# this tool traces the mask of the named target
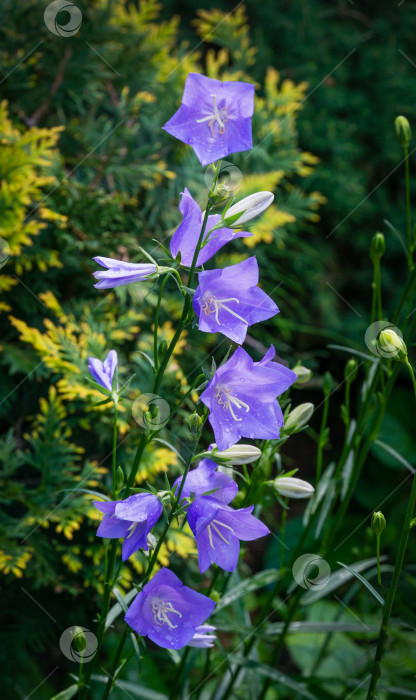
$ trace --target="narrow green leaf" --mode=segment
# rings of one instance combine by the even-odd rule
[[[84,493],[95,496],[101,500],[108,501],[112,500],[107,496],[101,493],[92,490],[79,488],[75,488],[77,489],[64,489],[59,491],[59,493],[69,492],[70,493]]]
[[[302,604],[309,605],[321,599],[326,597],[353,578],[354,574],[344,568],[342,568],[330,574],[328,582],[325,587],[318,590],[309,590],[303,595]],[[376,565],[377,561],[376,557],[371,558],[354,563],[354,571],[359,572],[363,571],[371,567]],[[386,557],[380,557],[381,562],[386,559]]]
[[[75,684],[70,686],[65,690],[64,690],[53,696],[50,700],[71,700],[69,699],[75,696],[75,695],[78,691],[78,684]]]
[[[415,471],[414,467],[399,453],[393,448],[389,445],[377,439],[373,444],[377,445],[396,459],[400,463],[408,469],[412,473],[416,472]]]
[[[183,463],[185,463],[185,461],[176,448],[170,443],[164,439],[158,437],[154,437],[156,438],[153,438],[153,442],[157,442],[162,444],[169,448],[170,450],[174,452]]]
[[[130,693],[130,694],[143,700],[169,700],[167,695],[150,689],[140,684],[126,681],[116,680],[115,686]],[[107,684],[108,677],[104,675],[92,674],[91,678],[96,681]]]
[[[108,629],[113,623],[123,610],[123,608],[118,601],[109,611],[106,617],[105,625],[105,629]],[[129,602],[130,604],[137,594],[136,589],[131,589],[123,598],[124,603],[126,606]]]
[[[280,573],[278,569],[270,569],[260,572],[236,585],[228,592],[223,596],[217,604],[213,614],[226,607],[236,600],[251,592],[255,591],[260,588],[268,585],[278,580]]]
[[[282,685],[298,693],[301,698],[306,698],[309,700],[318,700],[318,698],[307,689],[306,684],[297,681],[276,669],[244,657],[235,657],[233,654],[233,662],[247,668],[251,668],[261,675],[271,678],[274,682]]]
[[[367,580],[359,573],[352,568],[345,564],[341,562],[336,562],[341,566],[351,572],[367,589],[374,597],[381,606],[384,606],[385,601],[384,600]]]

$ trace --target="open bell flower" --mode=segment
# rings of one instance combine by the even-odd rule
[[[173,235],[170,242],[170,251],[174,259],[181,253],[181,263],[187,267],[191,266],[201,231],[204,217],[201,209],[186,187],[180,200],[179,209],[183,217],[181,223]],[[219,249],[232,240],[242,237],[253,236],[249,232],[237,231],[224,227],[208,233],[221,221],[221,215],[208,216],[202,247],[198,255],[196,265],[201,266],[214,256]]]
[[[248,327],[254,324],[268,319],[279,313],[279,309],[272,299],[262,290],[257,286],[259,279],[259,270],[257,261],[254,256],[237,264],[221,269],[200,272],[198,276],[199,285],[193,298],[193,307],[199,319],[199,330],[210,333],[219,332],[239,344],[243,343],[246,337]]]
[[[158,271],[156,264],[146,263],[130,263],[110,258],[97,256],[93,258],[94,262],[107,269],[94,272],[93,275],[98,281],[94,286],[101,289],[113,288],[131,283],[145,280]]]
[[[236,568],[238,562],[240,550],[240,541],[251,541],[269,534],[269,530],[262,522],[252,515],[253,506],[236,510],[209,496],[201,496],[191,503],[187,511],[188,523],[195,537],[198,549],[198,560],[201,573],[205,572],[209,567],[211,563],[215,563],[221,568],[230,572]]]
[[[212,498],[226,504],[230,503],[236,496],[238,489],[237,483],[232,478],[225,474],[217,471],[217,464],[209,459],[203,459],[195,469],[189,471],[184,484],[181,494],[181,498],[190,498],[193,492],[197,497],[216,489],[211,495]],[[174,482],[173,489],[176,485],[176,495],[183,480],[183,477],[180,477]]]
[[[261,361],[255,363],[244,349],[239,347],[226,363],[218,368],[199,399],[209,408],[209,420],[214,431],[215,441],[220,451],[224,450],[237,443],[240,438],[277,439],[284,422],[283,416],[277,397],[289,388],[297,379],[296,374],[284,366],[272,361],[275,353],[274,348],[270,348]]]
[[[265,211],[273,202],[274,198],[274,194],[267,191],[263,191],[248,196],[231,206],[226,212],[224,216],[224,224],[230,228],[239,227],[255,218]],[[239,213],[241,215],[236,218]]]
[[[233,153],[252,149],[252,137],[251,120],[254,109],[254,84],[236,81],[227,81],[223,82],[195,73],[190,73],[186,79],[181,107],[162,128],[186,144],[191,145],[202,165],[208,165]]]
[[[127,624],[141,636],[147,636],[160,647],[172,649],[179,649],[187,645],[199,634],[198,630],[212,613],[215,607],[215,602],[203,594],[199,593],[184,585],[176,575],[167,568],[161,568],[143,588],[129,607],[124,618]]]
[[[103,362],[96,358],[90,357],[88,359],[88,369],[94,380],[96,382],[101,386],[111,392],[113,391],[113,383],[114,375],[116,374],[118,365],[118,356],[116,350],[110,350]],[[116,379],[115,389],[118,390],[118,383]]]
[[[154,494],[139,493],[131,496],[123,501],[97,501],[93,504],[98,510],[104,513],[104,517],[98,528],[96,535],[100,537],[113,539],[124,538],[122,549],[122,556],[123,562],[140,549],[148,550],[147,536],[158,521],[162,513],[162,506],[158,498]]]

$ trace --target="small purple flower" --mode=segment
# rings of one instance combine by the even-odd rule
[[[205,622],[212,613],[215,607],[214,601],[184,585],[176,575],[166,568],[162,568],[143,588],[129,607],[125,616],[126,623],[141,636],[147,636],[160,647],[174,649],[179,649],[190,643],[200,626]]]
[[[212,494],[212,498],[226,504],[230,503],[236,496],[238,489],[237,483],[232,478],[225,474],[217,471],[217,464],[210,459],[204,459],[199,463],[198,467],[190,471],[187,476],[181,494],[181,500],[184,498],[190,498],[191,492],[198,496],[200,496],[214,489],[219,489]],[[184,477],[179,477],[172,486],[176,488],[176,495]]]
[[[276,398],[289,388],[297,380],[297,375],[289,369],[271,361],[275,353],[273,346],[260,362],[254,362],[245,350],[239,347],[227,362],[218,368],[200,398],[210,411],[209,420],[214,431],[215,441],[220,451],[224,450],[238,442],[241,437],[264,439],[275,439],[279,437],[279,428],[283,426],[283,415]]]
[[[201,573],[205,572],[213,561],[221,568],[230,572],[236,568],[238,562],[240,550],[240,540],[246,541],[255,540],[268,534],[269,530],[265,525],[251,514],[254,506],[235,510],[229,506],[225,505],[210,497],[202,496],[194,501],[188,508],[188,523],[197,541],[199,565]]]
[[[95,381],[101,386],[111,392],[113,389],[113,378],[118,366],[118,358],[116,350],[110,350],[102,363],[98,358],[88,357],[88,369]],[[118,391],[118,382],[116,382],[116,388]]]
[[[239,344],[244,343],[248,327],[255,323],[268,319],[280,312],[278,307],[268,295],[257,286],[259,279],[258,263],[254,256],[235,265],[216,270],[199,272],[199,285],[193,298],[193,307],[199,318],[199,327],[201,331],[212,333],[219,332]]]
[[[183,220],[173,235],[170,244],[171,255],[176,258],[179,252],[181,253],[181,263],[187,267],[191,266],[201,231],[204,217],[198,204],[192,197],[186,187],[179,205],[179,209],[183,216]],[[229,228],[221,228],[214,231],[208,236],[209,231],[221,220],[221,215],[212,215],[208,217],[203,245],[197,259],[197,266],[203,265],[221,248],[230,241],[242,237],[254,235],[247,232],[234,230]]]
[[[122,549],[122,557],[123,561],[129,558],[132,554],[140,549],[148,550],[147,535],[158,521],[162,513],[162,506],[157,497],[151,494],[139,493],[131,496],[123,501],[102,501],[94,502],[94,506],[99,510],[104,513],[104,517],[96,532],[97,536],[105,538],[124,538]]]
[[[204,624],[196,628],[196,633],[192,639],[187,646],[191,647],[202,648],[209,648],[213,647],[216,639],[216,635],[211,633],[215,633],[216,627],[208,624]]]
[[[108,269],[94,272],[93,276],[100,281],[94,285],[97,288],[113,288],[135,282],[145,280],[157,271],[157,266],[149,263],[130,263],[106,257],[94,257],[93,260],[98,264]]]
[[[231,81],[222,82],[196,73],[190,73],[187,78],[180,108],[163,127],[167,132],[187,144],[191,145],[202,165],[207,165],[230,154],[251,149],[252,145],[251,119],[254,111],[254,85],[245,82]]]

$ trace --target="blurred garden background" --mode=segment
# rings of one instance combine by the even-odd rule
[[[83,25],[72,37],[57,36],[44,25],[45,3],[38,0],[3,0],[0,33],[0,237],[8,243],[10,256],[0,269],[0,554],[2,614],[0,654],[3,698],[48,699],[67,686],[74,665],[62,656],[58,637],[73,623],[93,628],[98,596],[102,591],[102,546],[94,537],[99,518],[88,495],[74,488],[102,490],[111,463],[112,417],[98,404],[99,394],[86,380],[88,355],[103,358],[111,346],[119,352],[122,381],[135,372],[130,399],[151,387],[151,370],[143,353],[152,353],[152,315],[148,312],[157,295],[152,286],[129,285],[104,294],[93,288],[94,255],[142,261],[139,245],[154,254],[157,239],[166,243],[178,224],[178,198],[186,185],[201,205],[207,193],[203,170],[192,151],[160,129],[180,103],[185,78],[191,70],[224,80],[256,82],[252,151],[228,159],[242,175],[241,195],[271,189],[275,203],[253,228],[254,236],[220,252],[220,265],[233,264],[255,253],[262,271],[262,287],[278,304],[281,314],[251,331],[246,347],[257,360],[273,342],[281,360],[292,367],[298,362],[312,370],[311,380],[294,391],[296,403],[311,402],[317,407],[307,429],[286,442],[281,457],[286,469],[299,468],[298,476],[314,482],[325,372],[333,384],[323,465],[336,461],[343,447],[345,428],[341,413],[345,365],[353,350],[369,353],[363,337],[370,323],[373,269],[369,251],[373,234],[382,230],[387,241],[381,271],[385,318],[389,318],[401,292],[407,262],[398,232],[406,227],[403,151],[394,131],[394,118],[402,113],[416,129],[416,2],[295,0],[247,0],[243,3],[200,0],[78,0]],[[381,508],[389,524],[383,534],[382,552],[391,564],[406,506],[409,482],[404,480],[415,460],[414,400],[408,375],[402,371],[386,406],[384,418],[338,533],[329,564],[367,560],[375,555],[375,538],[370,526],[371,513]],[[349,697],[349,679],[368,665],[372,653],[363,659],[363,633],[336,632],[328,642],[323,663],[314,658],[317,642],[325,642],[325,633],[290,635],[278,669],[307,682],[319,699]],[[393,615],[409,625],[405,632],[398,627],[389,642],[382,700],[403,697],[394,687],[415,695],[415,544],[410,537],[407,568]],[[223,338],[188,331],[170,364],[165,398],[186,392],[195,377],[188,369],[212,354],[220,362],[228,347]],[[194,410],[191,399],[180,412],[178,426],[149,452],[136,484],[155,483],[165,469],[175,478],[180,472],[176,450],[189,439],[186,418]],[[331,593],[307,609],[307,620],[378,623],[378,615],[362,592],[339,606]],[[281,549],[276,539],[250,547],[243,565],[253,571],[280,566]],[[163,649],[144,661],[141,681],[163,695],[168,689],[170,675],[158,672],[171,661]],[[121,417],[119,462],[131,460],[140,433],[127,403]],[[162,561],[180,569],[182,558],[193,558],[193,543],[186,533],[177,531],[162,551]],[[181,310],[173,284],[162,305],[162,337],[171,340]],[[290,505],[286,528],[286,546],[293,548],[301,531],[304,506]],[[144,569],[140,553],[122,566],[120,587],[127,590]],[[280,532],[281,508],[272,496],[266,496],[267,526]],[[312,697],[276,683],[267,699]],[[246,609],[254,614],[265,591],[245,598]],[[360,382],[351,386],[351,415],[360,404]],[[134,684],[138,665],[127,666],[126,683]],[[331,525],[323,509],[319,537]],[[233,637],[225,628],[221,638],[226,651]],[[414,193],[416,159],[411,154],[411,185]],[[108,636],[108,655],[118,642],[116,636]],[[235,697],[257,697],[253,694],[235,689]],[[304,551],[320,551],[314,539]],[[199,580],[191,567],[190,582]]]

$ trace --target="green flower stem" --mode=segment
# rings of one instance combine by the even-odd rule
[[[112,462],[112,485],[113,497],[116,497],[117,488],[116,481],[117,454],[117,422],[118,414],[117,410],[118,406],[118,402],[114,401],[113,431],[113,439]]]
[[[410,530],[411,522],[415,508],[416,498],[416,476],[414,476],[406,513],[405,520],[401,534],[393,576],[385,602],[374,662],[371,674],[371,678],[366,700],[375,700],[377,683],[381,672],[381,662],[383,654],[384,645],[387,637],[389,622],[401,573]]]
[[[330,395],[326,394],[324,397],[324,404],[322,417],[317,449],[317,464],[316,483],[318,483],[321,477],[322,472],[323,460],[323,450],[326,444],[326,428],[328,416],[329,406],[329,401]]]
[[[168,279],[168,274],[163,279],[160,286],[158,298],[155,311],[154,334],[154,362],[155,372],[157,374],[159,365],[158,350],[158,339],[159,317],[160,309],[163,293],[164,287]]]
[[[381,536],[379,533],[376,537],[376,548],[377,568],[377,573],[378,583],[381,587],[382,580],[381,582],[380,558],[380,546]]]
[[[371,323],[373,323],[376,319],[380,321],[382,318],[382,307],[381,284],[381,267],[380,258],[376,258],[374,261],[374,276],[372,285],[373,291],[372,298],[372,302]]]
[[[113,660],[105,690],[103,696],[102,700],[108,700],[110,694],[113,688],[115,683],[114,678],[116,672],[119,665],[122,652],[129,633],[129,627],[125,625],[116,653]]]
[[[413,265],[413,255],[414,243],[412,239],[411,220],[410,193],[410,184],[409,161],[409,157],[408,146],[407,144],[403,146],[405,161],[405,179],[406,201],[406,222],[407,236],[409,256],[409,266],[412,267]]]
[[[411,376],[415,397],[416,399],[416,381],[414,372],[412,367],[408,360],[407,356],[406,359],[404,363],[408,369]]]

